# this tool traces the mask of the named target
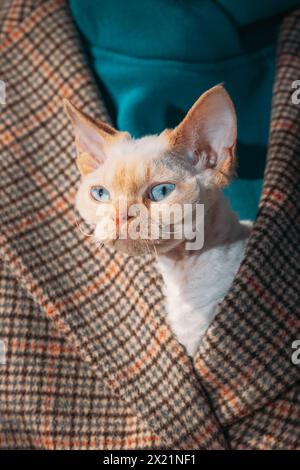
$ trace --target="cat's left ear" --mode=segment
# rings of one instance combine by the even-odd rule
[[[94,119],[88,116],[65,98],[64,101],[64,109],[72,124],[75,136],[75,141],[77,153],[77,165],[82,175],[85,175],[95,170],[105,161],[106,157],[105,145],[110,140],[122,134],[104,122],[94,120]]]
[[[229,181],[231,176],[234,174],[236,161],[235,156],[235,150],[237,135],[237,124],[236,115],[233,104],[227,92],[222,86],[218,85],[210,89],[199,98],[189,111],[181,123],[169,133],[170,142],[172,146],[176,146],[179,151],[191,156],[195,165],[201,158],[201,166],[212,169],[214,182],[220,186],[225,186]]]

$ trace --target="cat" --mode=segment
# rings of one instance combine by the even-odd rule
[[[64,106],[73,127],[77,152],[77,165],[82,177],[76,199],[77,209],[83,218],[94,227],[94,235],[96,239],[130,255],[142,255],[151,251],[156,255],[158,268],[163,278],[167,319],[178,340],[185,347],[189,357],[194,355],[207,329],[217,312],[218,306],[228,291],[242,260],[251,225],[240,221],[230,208],[222,190],[230,181],[235,172],[236,161],[235,152],[237,133],[237,121],[233,103],[224,87],[219,85],[210,89],[199,98],[179,125],[173,129],[167,129],[158,135],[147,136],[137,139],[132,138],[129,133],[118,131],[109,125],[91,118],[65,99]],[[184,214],[165,217],[173,205],[180,208],[189,207],[191,216],[187,223]],[[193,217],[197,206],[202,207],[203,219],[196,223]],[[191,237],[187,246],[187,237],[178,230],[186,224]],[[137,212],[128,209],[132,207],[142,208],[137,218]],[[140,229],[129,233],[134,223]],[[156,236],[148,236],[153,228]],[[141,235],[144,228],[148,239]],[[126,205],[119,209],[124,201]]]

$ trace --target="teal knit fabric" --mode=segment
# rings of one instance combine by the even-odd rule
[[[272,88],[275,71],[275,54],[278,29],[283,14],[289,9],[300,4],[299,0],[220,0],[216,1],[208,0],[70,0],[71,10],[84,39],[85,47],[116,126],[121,130],[128,130],[134,137],[159,132],[178,123],[199,95],[212,86],[222,82],[232,97],[238,114],[238,176],[225,191],[230,199],[233,209],[243,218],[254,219],[260,195],[268,140]]]

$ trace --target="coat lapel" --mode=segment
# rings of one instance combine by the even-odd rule
[[[16,27],[9,27],[0,45],[0,66],[7,88],[7,103],[2,110],[0,129],[1,156],[0,207],[1,229],[0,244],[1,256],[36,302],[77,349],[83,360],[90,364],[102,382],[115,394],[161,438],[162,447],[177,448],[222,448],[226,446],[221,430],[193,368],[193,364],[172,335],[164,319],[160,279],[155,270],[152,258],[138,259],[127,258],[107,249],[98,250],[78,228],[73,201],[79,177],[75,164],[72,132],[62,107],[62,96],[69,97],[96,117],[107,119],[107,115],[90,71],[86,62],[66,3],[60,0],[43,1]],[[14,8],[22,7],[23,2],[11,2]]]
[[[239,272],[214,321],[210,327],[195,359],[196,369],[212,398],[221,422],[227,424],[260,408],[281,395],[300,379],[300,367],[292,363],[293,342],[300,338],[300,287],[299,278],[300,256],[300,142],[299,124],[300,120],[300,105],[293,103],[292,96],[295,91],[291,84],[300,77],[300,9],[285,19],[281,32],[278,53],[275,88],[274,89],[270,140],[263,192],[259,213],[250,238],[246,255]]]

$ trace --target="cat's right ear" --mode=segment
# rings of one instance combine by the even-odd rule
[[[80,110],[68,100],[64,97],[64,109],[72,124],[75,137],[75,141],[77,153],[77,165],[82,175],[85,176],[95,170],[106,160],[105,143],[118,135],[119,132],[107,124],[100,121],[97,121],[88,116]]]

